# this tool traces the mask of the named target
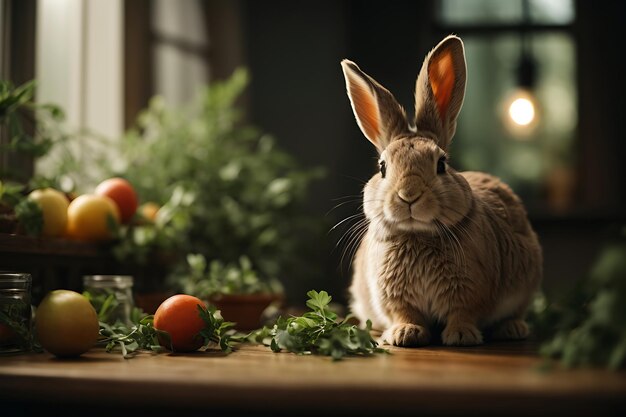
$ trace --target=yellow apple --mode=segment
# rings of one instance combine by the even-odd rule
[[[43,224],[42,235],[54,237],[63,235],[66,229],[67,221],[68,220],[67,213],[69,202],[64,193],[51,188],[33,190],[27,197],[39,205],[43,214]]]

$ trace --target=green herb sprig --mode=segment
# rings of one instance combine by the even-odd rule
[[[213,343],[217,344],[223,352],[228,353],[233,352],[233,341],[242,341],[239,337],[235,336],[232,330],[236,323],[224,321],[219,311],[215,307],[211,305],[207,308],[198,305],[199,315],[205,323],[205,328],[198,334],[205,339],[204,340],[206,345]]]
[[[159,353],[167,350],[161,345],[160,340],[166,340],[165,344],[169,344],[169,333],[154,328],[153,321],[155,316],[151,315],[144,315],[133,325],[129,327],[119,322],[112,325],[104,322],[100,322],[100,333],[103,338],[99,342],[105,346],[108,353],[119,349],[125,359],[133,357],[139,350],[145,350]]]
[[[265,327],[250,334],[247,339],[270,347],[275,353],[284,350],[299,354],[314,354],[330,356],[335,360],[339,360],[348,355],[370,355],[376,353],[388,353],[386,349],[379,348],[377,343],[371,336],[371,321],[367,322],[364,330],[349,322],[350,315],[343,320],[338,320],[337,314],[328,308],[332,298],[326,291],[319,291],[312,290],[307,293],[309,298],[306,303],[311,310],[301,316],[286,318],[279,318],[273,327]]]

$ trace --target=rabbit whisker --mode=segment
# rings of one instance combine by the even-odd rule
[[[344,205],[352,203],[358,203],[362,201],[361,199],[352,199],[354,200],[349,200],[339,203],[326,212],[325,216],[328,216],[331,212]]]
[[[363,213],[358,213],[347,217],[337,223],[330,229],[328,233],[332,232],[334,230],[342,224],[350,220],[360,216],[363,216]]]

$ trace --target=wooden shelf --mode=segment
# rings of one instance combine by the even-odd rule
[[[162,300],[165,278],[169,272],[173,255],[157,253],[144,264],[135,263],[131,260],[120,262],[112,253],[110,243],[93,243],[57,238],[41,238],[12,234],[0,233],[0,270],[20,271],[30,273],[33,278],[32,301],[36,306],[48,291],[61,288],[79,291],[83,290],[82,279],[84,275],[107,275],[114,274],[134,276],[134,295],[142,294],[142,299]],[[152,306],[152,301],[142,307]]]
[[[93,350],[79,359],[65,360],[56,359],[47,354],[34,354],[0,358],[0,400],[17,410],[78,410],[75,415],[104,415],[121,406],[126,410],[141,410],[143,415],[172,415],[191,410],[210,412],[211,416],[223,415],[299,415],[311,413],[329,415],[387,415],[408,414],[421,416],[434,414],[491,415],[623,415],[626,410],[626,374],[599,370],[540,370],[542,361],[535,353],[535,345],[527,342],[510,342],[467,348],[432,347],[415,349],[391,348],[391,355],[378,355],[368,358],[350,358],[334,363],[329,358],[281,353],[276,354],[262,346],[245,346],[228,356],[218,352],[199,352],[191,354],[142,354],[130,360],[99,350]],[[87,407],[76,408],[76,403]]]
[[[20,235],[0,233],[0,253],[12,253],[40,255],[50,255],[80,257],[97,257],[110,256],[107,245],[59,238],[51,238],[35,237]]]

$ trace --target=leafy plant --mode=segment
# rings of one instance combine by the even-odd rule
[[[212,260],[208,266],[203,254],[187,254],[187,266],[184,271],[174,274],[174,279],[181,287],[184,293],[191,294],[204,299],[209,299],[213,296],[220,294],[244,294],[267,293],[282,293],[282,286],[276,279],[262,280],[254,269],[249,259],[245,256],[240,257],[238,264],[225,264],[218,260]]]
[[[0,80],[0,127],[5,127],[8,137],[7,143],[0,150],[10,151],[35,158],[41,157],[47,154],[54,144],[54,139],[48,135],[46,129],[41,129],[39,121],[50,120],[58,121],[64,118],[62,110],[57,106],[50,104],[37,104],[33,100],[36,84],[34,80],[17,87],[5,80]],[[16,172],[1,172],[2,177],[8,176],[25,181],[29,180],[21,174]],[[33,128],[34,134],[29,134],[23,125],[29,123]]]
[[[590,366],[603,366],[612,369],[626,369],[626,270],[626,229],[624,229],[619,240],[606,246],[597,260],[594,267],[585,279],[578,283],[575,289],[562,300],[551,303],[541,299],[537,301],[532,317],[538,335],[545,341],[541,347],[541,353],[547,357],[558,358],[565,367]]]
[[[312,310],[298,317],[279,318],[273,327],[265,327],[249,335],[248,339],[271,347],[274,352],[279,352],[283,350],[299,354],[317,354],[331,357],[335,360],[339,360],[348,355],[370,355],[376,353],[387,353],[385,349],[379,348],[377,342],[373,340],[370,333],[371,329],[371,323],[369,319],[364,330],[349,322],[350,316],[340,321],[336,313],[327,308],[332,299],[325,290],[319,292],[312,290],[306,294],[309,298],[306,304]]]

